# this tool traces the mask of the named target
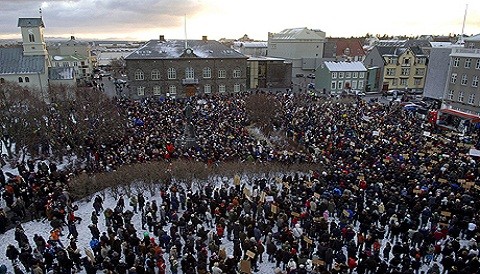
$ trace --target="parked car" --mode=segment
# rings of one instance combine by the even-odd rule
[[[366,95],[365,92],[364,92],[360,90],[350,90],[350,93],[348,94],[362,97]]]
[[[386,92],[388,96],[392,96],[396,94],[395,93],[398,95],[402,95],[406,92],[404,90],[392,89],[393,90],[389,90]]]

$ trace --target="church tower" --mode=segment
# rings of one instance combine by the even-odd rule
[[[47,56],[47,52],[46,45],[44,37],[44,30],[45,26],[43,21],[41,17],[36,18],[19,18],[18,25],[21,29],[23,44],[23,54],[27,56],[31,56],[40,55]]]

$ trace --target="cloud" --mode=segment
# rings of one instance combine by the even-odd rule
[[[45,1],[31,0],[2,0],[2,15],[0,19],[0,25],[5,26],[1,34],[6,35],[19,34],[17,23],[19,17],[39,17],[38,9],[42,7],[43,18],[46,25],[46,36],[52,36],[73,33],[114,33],[125,35],[130,32],[167,28],[181,27],[183,23],[183,17],[186,13],[188,17],[202,11],[204,7],[200,1],[196,0],[139,0],[135,1],[129,0],[76,0],[72,1],[56,0]]]

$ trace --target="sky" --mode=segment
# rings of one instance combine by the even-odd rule
[[[340,37],[361,36],[366,34],[413,35],[429,34],[444,35],[451,33],[460,34],[466,4],[469,5],[465,31],[467,35],[480,33],[480,1],[468,0],[403,0],[399,1],[369,0],[360,1],[356,0],[323,1],[315,0],[244,0],[240,1],[224,0],[53,0],[47,1],[29,0],[0,0],[0,39],[20,39],[20,31],[17,27],[18,17],[38,17],[40,7],[46,27],[45,37],[68,37],[72,35],[80,39],[123,39],[143,40],[158,39],[158,35],[164,35],[166,39],[185,39],[185,18],[187,39],[200,39],[204,34],[210,39],[231,38],[239,38],[246,34],[251,38],[259,40],[266,40],[269,32],[279,32],[287,28],[306,27],[312,29],[320,29],[326,32],[327,36]]]

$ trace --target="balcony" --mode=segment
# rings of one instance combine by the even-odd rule
[[[182,84],[184,85],[193,84],[197,84],[199,83],[198,79],[194,78],[188,78],[186,79],[182,79]]]

